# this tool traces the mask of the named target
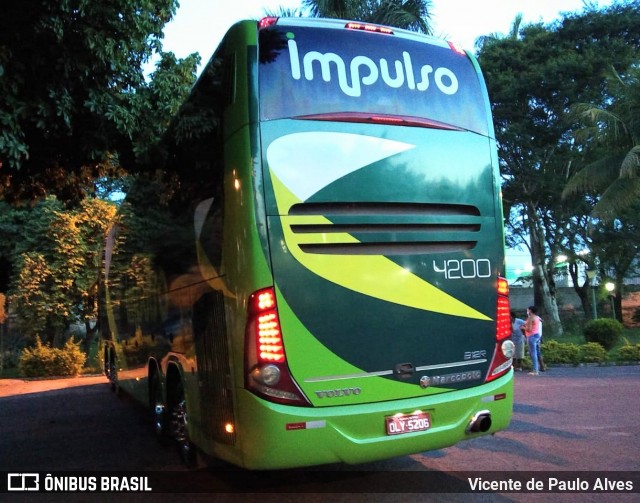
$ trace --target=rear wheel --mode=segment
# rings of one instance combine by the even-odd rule
[[[154,372],[150,379],[149,398],[150,409],[152,414],[154,431],[159,440],[167,437],[166,407],[163,398],[161,379],[157,372]]]
[[[197,454],[195,445],[190,441],[188,433],[188,414],[186,401],[182,383],[178,382],[174,390],[172,398],[171,415],[171,428],[173,436],[176,440],[181,458],[188,467],[195,467],[197,464]]]

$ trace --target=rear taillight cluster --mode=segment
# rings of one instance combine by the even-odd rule
[[[496,327],[496,345],[493,358],[487,376],[486,381],[490,381],[504,375],[511,367],[515,348],[513,342],[509,339],[511,332],[510,305],[509,304],[509,287],[506,279],[499,277],[497,284]]]
[[[496,319],[497,323],[496,330],[496,338],[498,342],[510,337],[511,332],[510,305],[509,300],[509,288],[507,280],[503,278],[498,278],[497,291],[497,312]]]
[[[310,404],[298,387],[291,375],[287,364],[276,301],[275,291],[272,286],[255,292],[250,296],[248,306],[248,316],[245,337],[245,383],[247,388],[258,395],[270,401],[287,404],[309,406]]]

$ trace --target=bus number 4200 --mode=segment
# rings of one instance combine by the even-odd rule
[[[433,267],[435,272],[444,274],[446,279],[460,279],[487,278],[491,277],[491,264],[489,259],[465,259],[461,260],[451,259],[442,261],[441,265],[434,260]]]

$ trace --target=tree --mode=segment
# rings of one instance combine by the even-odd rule
[[[53,243],[48,238],[53,212],[76,211],[84,198],[104,197],[106,191],[126,186],[125,173],[136,173],[153,167],[152,149],[191,90],[199,58],[196,53],[180,61],[173,54],[161,52],[162,29],[175,12],[178,0],[113,0],[106,3],[85,0],[25,0],[4,4],[0,24],[0,186],[0,292],[8,292],[10,283],[14,285],[13,295],[19,294],[14,287],[28,278],[18,278],[28,257],[43,275],[41,281],[54,281],[45,270],[53,259]],[[157,53],[161,54],[155,70],[148,80],[143,73],[142,64]],[[52,334],[68,322],[48,320]],[[39,251],[45,242],[49,247],[46,253]]]
[[[106,233],[115,215],[116,209],[114,204],[95,198],[85,198],[76,211],[58,212],[50,228],[50,234],[56,245],[56,257],[52,264],[57,271],[63,271],[58,280],[58,288],[64,291],[70,315],[73,320],[83,323],[85,328],[85,336],[84,345],[87,352],[93,341],[96,331],[98,283],[99,272],[102,266],[102,251]]]
[[[41,334],[45,336],[48,342],[52,342],[56,333],[62,332],[69,322],[69,314],[59,291],[51,295],[53,279],[52,271],[48,266],[44,257],[41,253],[31,252],[22,255],[22,265],[16,281],[17,288],[16,293],[9,298],[17,315],[17,325],[23,335],[30,339]]]
[[[574,175],[567,185],[563,193],[563,197],[586,191],[597,191],[602,195],[593,209],[592,216],[611,221],[621,212],[636,204],[640,197],[640,68],[635,66],[628,69],[627,75],[621,75],[612,67],[608,81],[611,98],[603,104],[582,103],[574,106],[572,110],[583,126],[576,131],[576,135],[594,154],[596,160],[588,164]],[[637,60],[640,62],[640,53]]]
[[[0,291],[8,292],[13,277],[20,268],[22,254],[39,249],[46,234],[54,212],[63,210],[63,204],[53,196],[36,202],[32,205],[12,205],[0,200],[0,243]]]
[[[93,189],[94,181],[107,174],[118,175],[121,167],[135,171],[145,146],[154,142],[184,99],[194,79],[199,56],[195,54],[179,62],[170,54],[163,55],[150,82],[144,78],[142,66],[155,53],[161,51],[162,29],[175,13],[178,0],[112,0],[105,2],[86,0],[25,0],[5,3],[0,19],[0,186],[0,196],[8,200],[32,200],[54,192],[61,200],[77,202]]]
[[[1,325],[5,322],[7,318],[6,309],[6,296],[2,293],[0,293],[0,325]],[[1,361],[2,357],[0,354],[0,359]]]
[[[485,44],[489,44],[495,41],[508,39],[509,40],[518,40],[520,36],[520,30],[523,25],[523,17],[522,13],[518,13],[515,17],[510,29],[509,34],[505,35],[500,33],[494,33],[487,35],[480,36],[476,39],[475,44],[476,49],[481,49]]]
[[[347,0],[302,0],[303,9],[296,11],[288,11],[282,8],[280,12],[291,16],[299,16],[307,14],[313,17],[332,18],[354,20],[396,27],[427,34],[431,34],[430,20],[431,0],[361,0],[357,1]]]
[[[56,198],[50,197],[35,206],[29,213],[29,219],[37,225],[24,228],[24,237],[14,250],[17,274],[13,281],[10,298],[11,305],[16,315],[18,327],[24,335],[30,338],[40,335],[45,342],[51,344],[58,341],[70,324],[77,322],[85,323],[86,333],[85,346],[90,346],[96,329],[91,323],[97,316],[96,289],[102,257],[101,251],[106,231],[115,214],[115,205],[95,198],[85,198],[77,210],[65,210]],[[34,241],[28,251],[23,251],[25,242]]]
[[[480,44],[478,56],[485,75],[493,111],[502,174],[504,179],[503,191],[506,215],[510,215],[513,209],[521,220],[507,222],[508,226],[518,227],[532,254],[535,303],[543,307],[549,319],[552,332],[562,332],[555,297],[554,273],[556,257],[565,250],[584,208],[580,198],[562,201],[561,194],[568,178],[575,172],[578,161],[582,159],[584,147],[576,143],[572,133],[574,124],[570,115],[571,105],[580,102],[598,102],[607,99],[605,79],[599,69],[605,68],[612,59],[627,68],[632,64],[640,46],[640,26],[639,1],[619,3],[603,11],[590,6],[580,13],[566,15],[561,21],[551,25],[535,24],[521,27],[518,38],[488,38]]]
[[[624,279],[633,274],[637,274],[640,267],[637,260],[640,255],[640,200],[616,213],[616,220],[604,220],[596,222],[592,227],[590,232],[593,238],[592,249],[598,260],[598,269],[602,285],[609,281],[614,282],[615,288],[611,294],[615,308],[615,316],[618,320],[622,320],[622,298],[625,291]]]

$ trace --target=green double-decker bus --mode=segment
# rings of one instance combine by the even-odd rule
[[[174,436],[187,460],[197,451],[249,469],[273,469],[333,463],[360,463],[441,448],[506,428],[511,418],[513,397],[508,286],[504,277],[504,241],[497,154],[486,88],[474,57],[440,40],[396,29],[337,20],[267,18],[237,23],[227,33],[169,130],[159,154],[166,180],[141,184],[127,196],[107,238],[101,304],[105,370],[115,389],[123,389],[150,407],[156,432]]]

